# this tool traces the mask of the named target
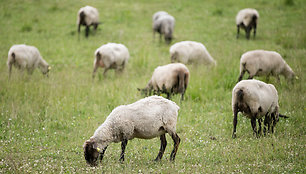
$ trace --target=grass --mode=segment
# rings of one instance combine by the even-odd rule
[[[306,2],[301,0],[252,1],[254,0],[202,1],[198,0],[190,1],[177,0],[165,1],[122,0],[118,1],[58,1],[29,0],[23,1],[12,0],[8,1],[2,0],[0,6],[0,88],[0,173],[99,173],[103,172],[108,173],[305,173],[305,109],[306,35],[305,30]],[[168,162],[173,144],[171,138],[167,135],[168,144],[163,159],[157,163],[153,162],[160,145],[159,139],[129,141],[126,152],[126,161],[122,164],[118,162],[120,153],[120,144],[110,145],[101,164],[96,169],[86,165],[82,148],[83,144],[116,106],[134,102],[142,98],[136,89],[145,86],[156,66],[170,63],[169,46],[152,38],[151,15],[158,10],[166,10],[176,18],[175,42],[186,40],[195,40],[203,43],[218,63],[217,67],[212,69],[201,66],[188,66],[191,72],[191,78],[184,102],[180,103],[178,95],[172,99],[181,106],[178,119],[177,130],[182,140],[174,163]],[[280,112],[290,116],[288,120],[281,119],[277,126],[275,134],[257,139],[252,136],[250,120],[239,114],[236,140],[231,138],[232,128],[231,93],[239,74],[239,58],[244,52],[255,49],[277,50],[300,78],[292,85],[282,78],[280,84],[272,77],[269,83],[274,83],[279,93]],[[14,68],[12,79],[9,82],[6,64],[8,50],[12,45],[22,43],[35,45],[52,68],[49,78],[44,78],[37,69],[32,76],[22,75]],[[91,76],[95,49],[108,42],[117,42],[125,44],[129,49],[131,57],[124,73],[118,76],[111,70],[106,78],[100,75],[100,79],[92,83]],[[235,16],[241,8],[254,7],[261,13],[256,39],[246,40],[242,31],[238,41],[236,37]],[[102,23],[95,34],[91,33],[87,40],[84,36],[84,27],[79,39],[77,35],[76,14],[79,8],[88,4],[98,8]]]

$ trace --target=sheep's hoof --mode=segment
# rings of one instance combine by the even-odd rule
[[[154,162],[158,162],[162,160],[160,158],[156,158],[154,161]]]
[[[235,139],[236,138],[236,134],[232,134],[232,138]]]

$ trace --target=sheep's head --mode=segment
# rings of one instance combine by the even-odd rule
[[[175,52],[171,54],[171,63],[178,62],[178,52],[175,51]]]
[[[295,79],[299,79],[298,78],[295,74],[293,70],[288,66],[290,65],[286,65],[283,70],[282,74],[289,80],[292,82],[294,82]]]
[[[48,64],[47,66],[43,66],[41,69],[42,73],[46,76],[48,77],[48,73],[51,69],[51,68]]]
[[[170,44],[173,38],[172,35],[172,33],[166,33],[164,37],[165,38],[165,42],[168,44]]]
[[[94,140],[90,139],[91,140],[86,140],[83,146],[84,152],[84,156],[87,163],[92,166],[96,166],[98,164],[96,163],[99,155],[99,150],[97,146],[97,144]]]

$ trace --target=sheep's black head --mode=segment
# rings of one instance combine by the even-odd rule
[[[168,33],[170,34],[165,34],[164,39],[165,37],[165,42],[168,44],[170,44],[172,40],[172,33]]]
[[[97,161],[99,154],[99,152],[97,148],[96,142],[93,141],[95,140],[89,140],[85,141],[85,142],[83,146],[84,150],[84,156],[87,163],[92,166],[96,166],[97,165]]]

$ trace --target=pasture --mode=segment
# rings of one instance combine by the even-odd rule
[[[208,1],[196,0],[189,1],[181,0],[157,1],[133,0],[107,1],[87,0],[83,1],[35,0],[0,0],[0,7],[0,164],[0,173],[134,173],[305,173],[306,153],[305,107],[306,39],[306,1],[302,0],[246,0]],[[190,72],[190,80],[184,101],[180,103],[180,95],[175,95],[172,100],[180,106],[177,128],[181,141],[174,163],[168,161],[174,143],[170,136],[166,136],[168,143],[163,159],[159,162],[153,162],[160,148],[160,138],[148,140],[135,139],[128,142],[124,163],[119,162],[121,143],[109,145],[101,165],[95,168],[86,165],[83,153],[83,144],[94,132],[114,108],[120,105],[132,103],[144,97],[136,89],[145,87],[156,66],[170,63],[169,48],[174,42],[189,40],[202,42],[217,62],[216,68],[208,68],[202,65],[188,65]],[[237,139],[231,139],[233,114],[231,108],[231,92],[238,79],[240,56],[245,52],[254,49],[275,50],[281,54],[299,78],[294,84],[290,84],[282,77],[279,84],[275,78],[271,77],[269,83],[274,83],[279,95],[280,112],[291,118],[281,119],[276,126],[276,132],[257,139],[253,135],[250,120],[238,114]],[[53,67],[47,79],[36,69],[32,76],[22,75],[14,68],[11,80],[8,80],[8,70],[6,65],[8,49],[14,44],[24,44],[36,46],[45,60]],[[111,69],[106,78],[102,76],[103,69],[99,69],[99,77],[92,81],[91,74],[93,69],[94,51],[103,44],[108,42],[123,43],[129,49],[131,57],[123,73],[117,76]],[[174,41],[169,45],[159,41],[158,35],[153,40],[152,27],[152,14],[160,10],[165,10],[176,18]],[[248,7],[256,8],[260,14],[256,39],[245,40],[245,32],[241,30],[240,39],[236,39],[235,16],[239,10]],[[78,38],[76,20],[77,10],[86,5],[90,5],[99,9],[101,24],[95,33],[91,32],[86,40],[83,27]],[[265,82],[265,78],[256,78]]]

